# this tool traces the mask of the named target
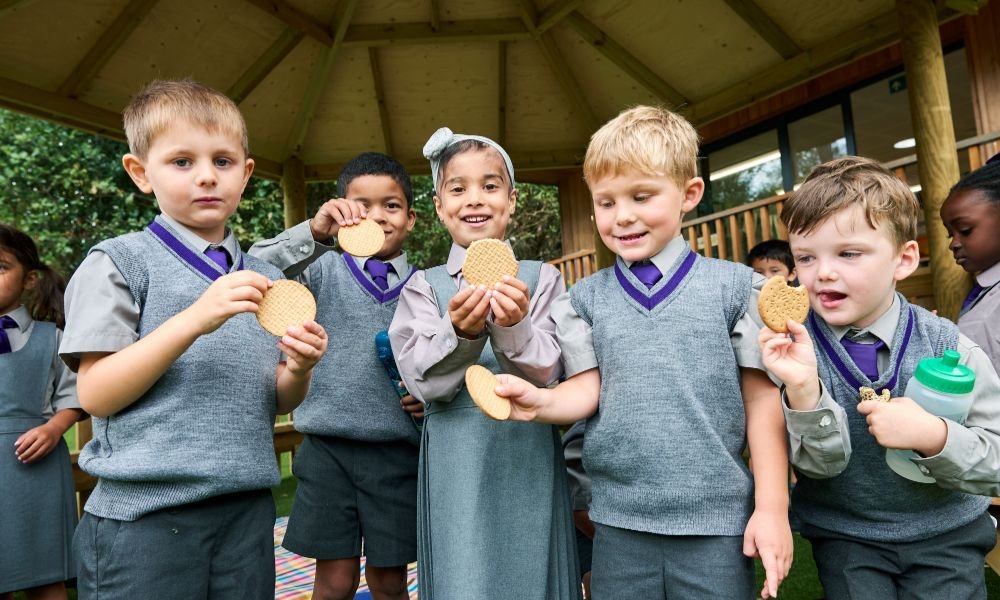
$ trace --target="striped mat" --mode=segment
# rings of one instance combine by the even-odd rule
[[[275,521],[274,534],[276,577],[275,600],[298,600],[311,598],[315,569],[314,560],[294,554],[281,547],[280,543],[283,538],[287,524],[287,517],[280,517]],[[416,562],[409,566],[407,582],[410,600],[417,600],[417,579]],[[365,559],[361,557],[361,580],[356,596],[356,600],[370,600],[371,596],[368,590],[365,577]]]

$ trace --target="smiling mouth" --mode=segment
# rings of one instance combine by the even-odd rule
[[[631,242],[636,241],[644,237],[647,233],[634,233],[636,234],[631,234],[616,236],[619,241],[626,242]]]
[[[490,220],[490,216],[468,216],[461,219],[461,220],[467,223],[472,224],[479,224],[484,223],[489,220]]]
[[[829,291],[826,291],[818,293],[818,297],[821,302],[836,302],[844,299],[848,296],[844,293]]]

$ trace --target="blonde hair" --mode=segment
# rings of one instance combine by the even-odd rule
[[[638,171],[644,174],[669,177],[680,187],[697,174],[698,135],[693,126],[683,117],[663,108],[650,106],[636,106],[622,112],[594,133],[587,148],[583,166],[584,178],[589,182],[594,182],[606,177],[618,175],[630,170]]]
[[[131,153],[141,158],[145,158],[154,138],[165,130],[175,120],[182,119],[211,131],[235,135],[240,139],[244,155],[248,155],[247,129],[243,117],[235,103],[221,92],[189,79],[176,80],[154,80],[148,84],[132,98],[123,112],[123,124]]]
[[[919,204],[909,187],[879,163],[871,159],[854,156],[848,156],[824,163],[814,168],[798,190],[786,201],[781,216],[789,232],[808,234],[838,212],[857,206],[863,209],[868,224],[874,229],[882,225],[899,249],[907,242],[916,238]]]

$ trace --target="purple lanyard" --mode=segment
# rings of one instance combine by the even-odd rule
[[[615,274],[623,290],[634,300],[649,311],[668,298],[676,289],[690,271],[696,260],[696,254],[688,248],[688,253],[678,269],[660,289],[650,296],[646,296],[650,290],[646,288],[640,290],[627,278],[618,261],[615,264]]]
[[[379,288],[366,276],[362,270],[353,259],[352,255],[346,253],[342,253],[342,257],[348,268],[361,287],[380,303],[385,303],[396,299],[411,276],[417,271],[416,267],[411,266],[409,273],[406,274],[397,285],[384,291]]]
[[[810,312],[809,317],[811,329],[816,333],[815,337],[819,342],[821,348],[845,381],[855,389],[865,386],[870,382],[859,379],[837,353],[816,319],[815,313]],[[892,376],[885,385],[879,387],[895,390],[903,358],[910,340],[914,324],[913,310],[910,306],[906,315],[907,321],[903,338],[895,357],[895,363],[892,367]]]
[[[148,227],[149,231],[157,238],[181,260],[194,270],[212,282],[225,274],[214,261],[203,255],[195,252],[186,245],[168,229],[155,220]],[[245,267],[242,252],[240,252],[238,265],[236,270],[241,270]]]

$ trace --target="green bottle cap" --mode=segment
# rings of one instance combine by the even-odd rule
[[[960,355],[956,350],[945,350],[942,358],[927,358],[920,361],[914,375],[919,382],[927,387],[944,393],[957,394],[966,394],[972,391],[975,381],[975,375],[973,371],[964,365],[959,365]]]

